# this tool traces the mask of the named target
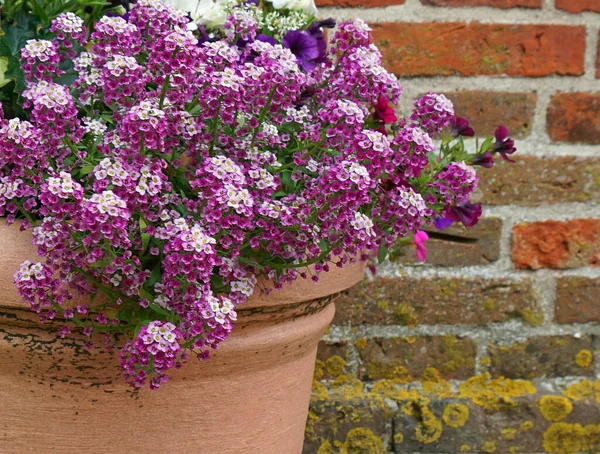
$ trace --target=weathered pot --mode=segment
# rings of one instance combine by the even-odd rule
[[[266,296],[254,296],[238,311],[239,321],[231,336],[208,361],[202,362],[190,359],[182,369],[174,371],[169,382],[157,391],[143,390],[133,398],[117,371],[118,355],[85,350],[81,338],[56,338],[55,327],[41,326],[19,299],[12,283],[13,274],[23,260],[35,258],[30,233],[20,233],[17,226],[1,225],[0,233],[0,453],[67,453],[102,452],[121,453],[154,452],[227,454],[296,454],[301,453],[318,341],[333,317],[334,305],[330,303],[336,294],[358,282],[363,277],[364,267],[357,264],[323,274],[318,285],[302,280]]]

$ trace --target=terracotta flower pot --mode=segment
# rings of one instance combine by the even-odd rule
[[[83,338],[56,338],[56,326],[39,325],[35,316],[20,301],[12,282],[14,272],[23,260],[36,258],[29,232],[21,233],[16,225],[9,227],[2,225],[0,229],[0,365],[0,453],[158,452],[228,454],[299,454],[302,449],[313,372],[318,341],[333,317],[334,305],[330,304],[335,294],[353,285],[363,277],[364,266],[357,264],[323,274],[318,285],[302,280],[266,296],[254,296],[238,311],[239,321],[231,336],[208,361],[189,360],[183,368],[172,373],[171,380],[157,391],[143,390],[134,398],[118,373],[118,355],[83,349]]]

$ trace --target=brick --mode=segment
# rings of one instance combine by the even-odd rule
[[[499,8],[512,8],[516,7],[533,8],[541,8],[542,4],[542,0],[421,0],[421,3],[425,5],[448,7],[462,7],[485,6]]]
[[[512,252],[514,267],[521,269],[555,268],[559,269],[586,266],[600,266],[600,219],[578,219],[566,221],[546,221],[518,224],[513,229]]]
[[[575,323],[600,322],[600,279],[595,279],[583,277],[576,277],[566,276],[558,279],[556,299],[554,314],[554,320],[559,323]]]
[[[418,324],[473,324],[482,325],[490,323],[506,321],[516,317],[521,317],[533,323],[539,319],[539,311],[536,297],[530,280],[455,278],[413,279],[407,278],[378,278],[371,282],[365,280],[353,288],[345,292],[336,302],[337,315],[333,323],[357,325],[366,324],[411,326]]]
[[[440,75],[449,76],[501,75],[539,77],[551,75],[581,75],[584,71],[584,55],[586,32],[584,26],[546,25],[523,25],[447,22],[441,23],[372,23],[375,41],[382,51],[384,66],[400,76]]]
[[[600,160],[593,158],[559,157],[551,158],[542,158],[527,156],[518,156],[518,152],[513,157],[517,162],[508,163],[500,158],[496,160],[493,169],[480,169],[478,173],[480,180],[478,193],[480,197],[476,201],[491,205],[504,205],[511,204],[525,206],[538,206],[543,203],[547,204],[575,202],[600,202],[600,171]]]
[[[305,441],[302,454],[309,454],[322,453],[318,448],[324,449],[328,442],[333,447],[335,442],[342,443],[352,442],[348,439],[351,431],[361,428],[363,432],[369,431],[385,447],[389,446],[392,431],[391,424],[392,413],[383,402],[360,395],[351,399],[343,397],[333,397],[322,400],[313,400],[310,406],[305,435]],[[371,451],[348,451],[357,453],[362,452],[371,454]],[[384,454],[380,453],[372,452],[372,454]]]
[[[548,133],[553,142],[558,142],[600,144],[600,93],[560,93],[555,95],[551,98],[547,113],[547,125]]]
[[[346,364],[348,361],[348,346],[347,342],[337,342],[321,341],[318,348],[316,369],[315,370],[315,379],[333,379],[347,372]]]
[[[463,452],[504,454],[546,452],[543,445],[544,435],[553,424],[544,417],[539,408],[539,403],[543,397],[554,395],[541,393],[513,398],[513,404],[497,411],[487,411],[469,399],[459,398],[434,399],[427,403],[421,401],[414,403],[415,409],[425,409],[408,414],[403,410],[397,411],[394,417],[393,452],[402,453],[412,453],[416,452],[426,454],[459,453]],[[565,420],[569,424],[580,424],[584,427],[600,423],[597,405],[591,401],[572,402],[573,409]],[[464,425],[457,427],[450,427],[444,423],[443,414],[448,405],[458,406],[468,409],[468,418]],[[425,431],[421,430],[421,436],[417,436],[417,428],[428,420],[422,417],[423,413],[430,417],[429,423],[436,421],[442,422],[442,429],[427,439],[422,438]],[[575,452],[573,451],[553,450],[552,452]]]
[[[556,8],[572,13],[580,13],[586,11],[596,12],[600,12],[600,2],[597,0],[556,0]]]
[[[362,363],[359,369],[359,375],[365,380],[392,379],[400,377],[404,378],[407,374],[412,377],[420,377],[427,368],[436,368],[443,378],[464,379],[474,374],[476,349],[475,343],[471,339],[448,336],[424,336],[404,338],[381,338],[367,339],[366,343],[359,344],[358,349]]]
[[[498,218],[482,218],[475,227],[466,229],[462,224],[455,224],[441,232],[434,232],[453,235],[462,238],[478,239],[476,243],[463,243],[431,238],[427,243],[427,265],[440,266],[459,266],[486,265],[499,259],[500,239],[502,227],[502,221]],[[406,255],[397,259],[395,263],[408,264],[418,262],[415,256],[415,248],[406,248]]]
[[[512,93],[488,91],[460,91],[444,93],[454,104],[456,114],[469,120],[477,135],[482,136],[493,135],[499,124],[503,124],[509,129],[511,137],[522,138],[530,135],[537,98],[536,93]]]
[[[491,360],[490,373],[494,376],[522,379],[530,379],[538,377],[593,376],[595,372],[593,357],[590,362],[577,355],[584,351],[590,353],[594,351],[592,343],[592,335],[579,338],[566,336],[545,336],[531,339],[506,346],[490,343],[488,353]],[[584,358],[588,353],[583,353]]]
[[[322,7],[360,7],[364,8],[377,7],[383,7],[397,5],[401,5],[405,3],[405,0],[317,0],[317,6]]]

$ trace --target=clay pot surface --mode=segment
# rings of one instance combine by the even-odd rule
[[[239,321],[232,334],[207,361],[188,360],[182,369],[173,371],[169,382],[156,391],[144,389],[134,398],[118,373],[118,353],[111,354],[100,350],[89,351],[83,347],[84,339],[76,336],[62,339],[56,337],[57,326],[38,325],[36,318],[19,299],[13,283],[13,273],[24,259],[37,260],[29,232],[20,232],[17,224],[9,227],[2,224],[0,230],[0,386],[0,453],[123,453],[154,452],[216,454],[301,454],[318,341],[334,315],[333,296],[358,282],[364,276],[364,264],[354,264],[322,274],[319,284],[300,280],[268,295],[253,295],[248,302],[238,308]]]

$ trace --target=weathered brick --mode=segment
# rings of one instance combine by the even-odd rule
[[[466,229],[462,224],[455,224],[442,232],[434,232],[456,236],[460,238],[477,239],[476,243],[463,243],[431,238],[427,243],[427,265],[436,266],[457,266],[486,265],[499,259],[500,240],[502,221],[498,218],[482,218],[474,227]],[[408,264],[417,262],[414,248],[407,248],[406,255],[398,258],[395,263]]]
[[[600,12],[600,2],[597,0],[556,0],[556,8],[573,13],[580,13],[586,11],[596,12]]]
[[[528,136],[531,130],[537,97],[535,93],[517,93],[486,91],[461,91],[457,92],[446,92],[445,94],[454,104],[456,114],[462,117],[467,118],[478,136],[493,135],[499,124],[504,124],[509,130],[512,137],[521,138]]]
[[[600,144],[600,93],[561,93],[553,96],[548,107],[547,116],[547,124],[548,132],[553,142],[585,143],[590,144]]]
[[[600,279],[567,276],[558,278],[556,299],[554,315],[554,320],[559,323],[575,323],[600,322]]]
[[[504,74],[514,76],[540,77],[554,74],[563,75],[582,75],[584,70],[585,28],[581,26],[549,25],[519,25],[446,22],[448,23],[372,23],[376,44],[382,49],[384,65],[395,73],[404,76],[435,75],[460,75],[464,76]]]
[[[405,0],[317,0],[317,6],[322,7],[361,7],[365,8],[376,7],[383,7],[395,5],[401,5],[405,3]]]
[[[434,399],[427,403],[420,401],[415,402],[413,414],[407,414],[407,407],[401,407],[394,417],[394,452],[403,453],[461,453],[459,452],[506,454],[544,452],[544,435],[554,423],[544,417],[539,407],[543,398],[556,395],[542,393],[512,398],[513,404],[496,411],[487,411],[469,399],[457,398]],[[595,402],[587,400],[572,402],[572,412],[560,423],[577,424],[588,427],[600,423],[600,417]],[[464,424],[459,427],[449,427],[443,417],[444,412],[449,405],[457,406],[468,412],[468,418]],[[590,430],[582,435],[581,439],[591,441],[595,430]],[[575,452],[555,450],[549,452]],[[569,400],[558,394],[559,399]],[[427,426],[434,428],[426,431]],[[560,446],[558,439],[556,446]]]
[[[472,339],[448,336],[425,336],[402,338],[380,338],[368,339],[364,342],[357,345],[362,363],[359,369],[359,375],[366,380],[391,379],[408,376],[417,377],[422,375],[426,368],[435,368],[443,378],[464,379],[473,375],[475,371],[475,363],[476,347]]]
[[[334,397],[311,402],[306,429],[305,441],[303,449],[303,454],[314,454],[318,452],[334,452],[325,450],[322,446],[328,443],[333,447],[335,442],[342,443],[352,442],[348,438],[351,431],[372,434],[386,449],[391,443],[391,423],[392,413],[382,401],[361,396],[348,399],[344,396],[338,398]],[[362,452],[367,453],[367,451],[352,451],[348,452]],[[368,454],[384,454],[374,452]],[[320,447],[324,451],[319,451]]]
[[[546,221],[518,224],[513,229],[512,254],[514,266],[521,269],[558,268],[570,268],[584,266],[600,266],[600,219],[578,219],[566,221]]]
[[[427,5],[447,7],[449,6],[454,7],[462,7],[485,6],[499,8],[512,8],[516,7],[533,8],[541,8],[542,4],[542,0],[421,0],[422,4]]]
[[[348,360],[348,346],[347,342],[341,342],[321,341],[318,348],[316,369],[315,370],[315,378],[320,379],[334,379],[340,375],[347,372],[346,364]]]
[[[479,187],[480,198],[474,198],[476,201],[492,205],[502,205],[513,204],[525,206],[537,206],[542,203],[593,202],[600,203],[600,160],[593,158],[559,157],[551,158],[542,158],[527,156],[513,156],[516,162],[508,163],[501,159],[497,159],[493,168],[489,169],[481,169],[478,173],[480,178]]]
[[[371,282],[366,280],[344,293],[336,303],[337,314],[333,323],[359,325],[363,324],[396,325],[409,326],[419,324],[483,324],[506,321],[512,318],[521,317],[533,324],[537,323],[540,318],[537,300],[530,280],[490,279],[454,278],[413,279],[405,278],[378,278]]]
[[[566,336],[544,336],[508,345],[490,344],[488,352],[491,360],[490,373],[494,376],[501,376],[509,378],[529,379],[537,377],[594,376],[594,369],[592,337],[588,336],[579,338]]]

